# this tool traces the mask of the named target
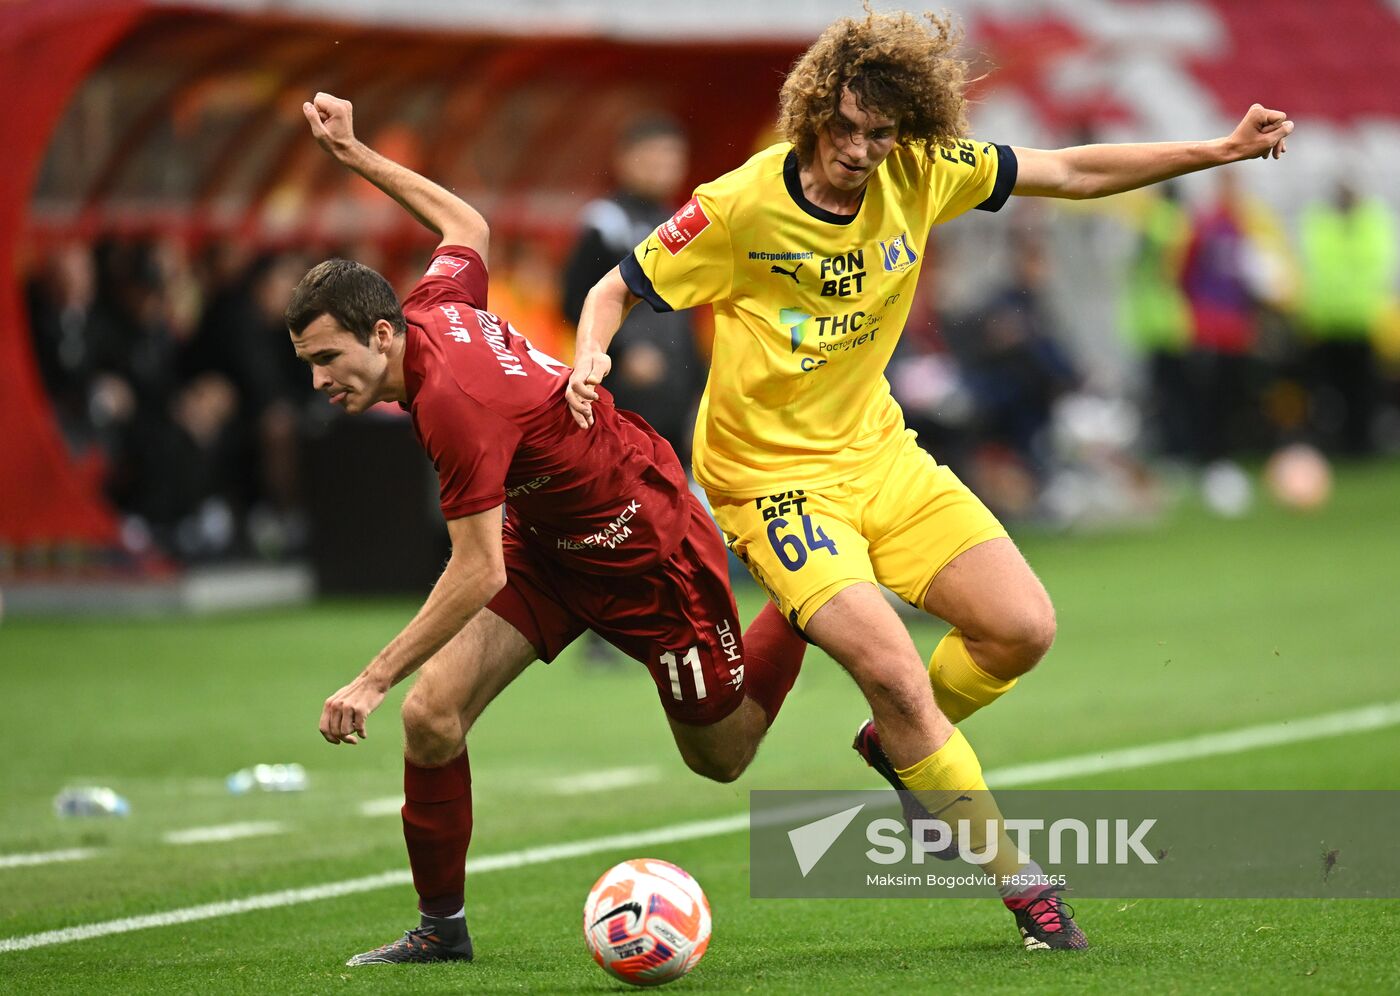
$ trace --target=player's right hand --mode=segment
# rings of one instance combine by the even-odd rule
[[[1288,119],[1284,112],[1266,108],[1255,102],[1226,141],[1233,160],[1271,157],[1277,161],[1286,151],[1286,138],[1294,131],[1294,122]]]
[[[319,727],[321,734],[326,741],[333,744],[343,743],[354,745],[366,737],[365,724],[369,715],[384,699],[386,692],[373,686],[361,675],[348,685],[337,691],[325,701]]]
[[[318,92],[312,100],[303,103],[302,110],[310,125],[313,136],[322,147],[333,154],[355,142],[353,127],[353,106],[351,102],[324,92]]]
[[[575,365],[566,390],[566,400],[575,421],[582,428],[589,428],[593,423],[592,403],[600,398],[596,388],[611,370],[611,359],[605,352],[589,350],[576,356]]]

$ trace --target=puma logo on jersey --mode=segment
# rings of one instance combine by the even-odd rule
[[[646,246],[643,256],[644,261],[652,252],[657,251],[658,247],[649,241]]]
[[[791,277],[795,283],[800,283],[798,273],[804,264],[799,262],[791,271],[789,271],[775,264],[771,266],[770,273],[783,275]]]

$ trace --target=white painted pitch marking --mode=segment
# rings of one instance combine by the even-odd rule
[[[82,860],[93,857],[99,851],[94,848],[76,848],[54,851],[0,855],[0,868],[32,866],[58,862],[68,862]]]
[[[175,845],[185,845],[224,842],[252,837],[276,834],[285,832],[287,828],[283,823],[268,821],[260,822],[245,822],[214,826],[192,828],[166,833],[162,838],[165,843]]]
[[[1084,755],[988,772],[1002,784],[1032,784],[1086,774],[1199,758],[1386,728],[1400,724],[1400,701],[1299,720],[1257,726],[1130,749]],[[180,924],[411,884],[410,871],[397,870],[376,875],[317,886],[279,891],[235,900],[0,939],[0,953],[25,950],[145,929]],[[467,862],[468,874],[481,874],[611,851],[738,833],[749,827],[749,814],[742,813],[711,820],[674,825],[650,830],[484,856]]]
[[[1400,725],[1400,701],[1301,719],[1254,726],[1182,739],[990,770],[984,776],[989,785],[997,787],[1037,784],[1070,778],[1224,755],[1330,737],[1377,730]]]
[[[571,796],[651,784],[662,780],[662,770],[656,766],[626,767],[582,773],[543,780],[540,784],[548,792],[558,795]]]
[[[368,817],[377,817],[393,815],[399,815],[405,800],[402,795],[367,800],[360,804],[358,808],[360,815]]]
[[[207,904],[159,913],[83,925],[24,936],[0,939],[0,953],[24,950],[151,928],[194,922],[258,910],[275,908],[411,884],[411,873],[405,869],[335,883],[263,894],[239,900]],[[716,836],[747,829],[749,818],[745,813],[719,819],[675,825],[651,830],[484,856],[467,862],[467,874],[481,874],[588,855],[605,851],[633,849],[665,843]]]
[[[0,953],[23,950],[150,928],[181,924],[257,910],[274,908],[346,895],[391,886],[411,883],[411,872],[402,870],[320,886],[267,893],[238,900],[207,904],[159,913],[108,921],[0,940]]]

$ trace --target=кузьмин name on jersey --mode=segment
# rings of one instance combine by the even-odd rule
[[[489,312],[471,309],[484,339],[507,376],[529,376],[521,360],[511,349],[508,340],[508,335],[515,335],[521,338],[527,356],[544,371],[554,377],[559,377],[569,369],[565,364],[538,350],[511,325]],[[470,333],[463,323],[460,310],[453,303],[438,306],[449,324],[446,336],[459,344],[470,344],[472,340]]]

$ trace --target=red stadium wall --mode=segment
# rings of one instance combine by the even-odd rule
[[[46,0],[0,6],[0,90],[8,107],[0,121],[0,241],[0,373],[0,541],[21,546],[34,543],[76,541],[105,544],[115,538],[116,526],[112,510],[70,461],[50,413],[48,402],[38,376],[18,282],[17,240],[47,143],[68,101],[87,73],[140,17],[140,3]]]
[[[720,173],[753,150],[756,136],[772,121],[778,81],[800,47],[790,42],[659,44],[572,37],[515,37],[296,20],[274,14],[243,14],[152,5],[135,0],[24,0],[0,4],[0,75],[9,112],[0,117],[0,277],[0,548],[20,549],[70,543],[107,546],[117,539],[117,517],[102,494],[97,475],[73,464],[56,425],[35,363],[22,292],[26,252],[67,239],[88,241],[106,232],[170,234],[195,246],[210,238],[234,239],[250,246],[297,244],[312,250],[343,244],[344,230],[326,226],[323,194],[346,180],[307,140],[297,110],[302,94],[324,87],[357,101],[357,123],[367,138],[389,124],[416,130],[426,149],[422,168],[483,200],[498,234],[508,241],[522,232],[562,247],[571,239],[577,207],[607,187],[609,145],[618,121],[599,121],[592,98],[622,86],[642,101],[680,111],[692,139],[692,181]],[[276,82],[264,103],[254,106],[211,170],[183,199],[127,203],[112,196],[118,178],[131,173],[155,123],[182,114],[182,98],[226,73],[257,72]],[[119,141],[107,152],[54,143],[65,116],[88,78],[134,70],[161,75],[134,116],[111,122]],[[100,164],[95,183],[35,212],[36,183],[53,148]],[[252,135],[270,135],[276,150],[256,177],[237,218],[209,209],[226,195]],[[527,86],[551,88],[557,99],[529,122],[503,121],[511,97]],[[494,156],[503,124],[518,155],[504,176],[473,175],[470,153],[479,148]],[[415,247],[426,237],[407,219],[392,211],[389,227],[366,228],[363,235],[385,247]],[[402,109],[424,93],[441,95],[447,118],[427,127],[402,121]],[[267,205],[290,190],[300,199],[296,225],[267,228]],[[161,154],[193,162],[200,149],[176,145]]]

